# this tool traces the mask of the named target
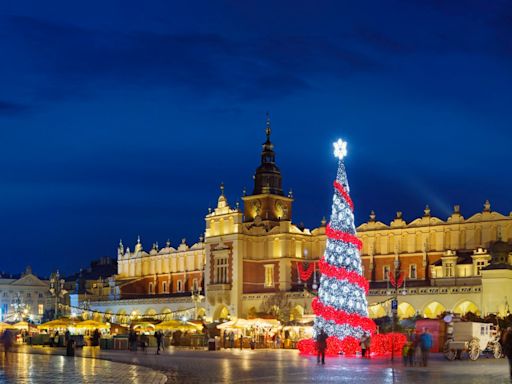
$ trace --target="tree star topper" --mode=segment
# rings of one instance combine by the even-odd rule
[[[333,143],[334,149],[334,155],[341,160],[347,155],[347,142],[342,140],[343,139],[338,139],[338,141]]]

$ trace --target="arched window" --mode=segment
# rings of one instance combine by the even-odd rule
[[[154,293],[153,290],[153,283],[151,282],[149,283],[148,292],[149,294],[153,294]]]
[[[181,280],[178,280],[177,283],[177,292],[182,292],[183,290],[183,284]]]
[[[167,293],[167,282],[164,281],[162,284],[162,291],[163,293]]]

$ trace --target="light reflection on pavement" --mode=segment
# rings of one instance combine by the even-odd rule
[[[12,384],[54,384],[87,383],[120,384],[132,383],[149,384],[164,384],[167,376],[159,372],[143,367],[110,362],[111,361],[68,357],[48,353],[42,354],[8,353],[0,352],[0,383]]]
[[[142,365],[166,372],[170,383],[310,383],[314,382],[339,383],[377,383],[390,384],[399,383],[472,384],[493,384],[510,383],[507,360],[481,357],[476,361],[463,360],[447,361],[439,354],[433,354],[428,368],[418,367],[403,367],[399,358],[393,363],[387,358],[364,359],[358,358],[327,358],[324,366],[316,364],[316,357],[299,355],[298,351],[288,350],[232,350],[212,351],[180,349],[171,347],[163,354],[156,356],[153,350],[135,352],[91,349],[85,349],[78,354],[85,356],[93,356],[118,362]],[[85,359],[90,362],[81,367],[86,376],[100,368],[101,360]],[[27,348],[26,351],[38,352],[37,348]],[[43,353],[50,348],[39,348]],[[53,350],[49,353],[60,353]],[[136,376],[124,376],[131,377],[136,380]]]

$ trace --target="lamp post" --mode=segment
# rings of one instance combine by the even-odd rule
[[[195,289],[197,290],[193,290],[191,296],[195,306],[195,317],[196,321],[198,317],[198,307],[199,303],[206,297],[203,295],[202,296],[200,289]]]
[[[392,334],[394,334],[396,327],[397,318],[398,302],[398,296],[399,290],[405,280],[405,278],[402,282],[401,275],[402,271],[400,269],[400,261],[397,257],[393,263],[394,267],[394,271],[389,273],[390,281],[391,279],[392,292],[387,291],[392,295],[391,307],[392,311]],[[391,360],[393,363],[394,359],[394,338],[392,335],[391,342],[392,340]],[[405,293],[405,283],[404,285],[404,295]]]
[[[56,273],[52,273],[50,280],[50,288],[49,290],[52,296],[55,297],[55,302],[54,319],[57,319],[59,315],[59,309],[60,299],[64,297],[68,292],[64,288],[65,280],[60,278],[59,272],[57,269]]]

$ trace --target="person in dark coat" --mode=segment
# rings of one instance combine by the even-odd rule
[[[156,339],[157,345],[157,349],[156,354],[160,354],[160,350],[162,349],[163,350],[162,346],[163,336],[162,332],[158,330],[156,330],[154,335]]]
[[[327,346],[327,340],[328,336],[323,329],[317,334],[316,340],[317,354],[317,361],[318,365],[320,362],[325,365],[325,353]]]
[[[509,365],[510,377],[512,381],[512,327],[508,327],[504,335],[502,340],[504,341],[502,342],[503,348],[503,352],[507,358],[509,363]]]

